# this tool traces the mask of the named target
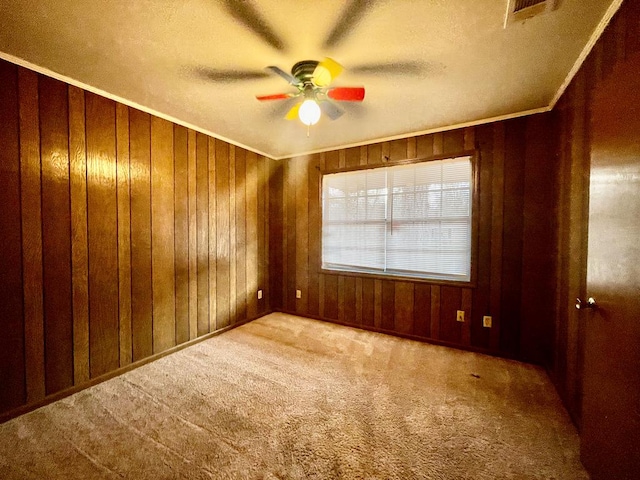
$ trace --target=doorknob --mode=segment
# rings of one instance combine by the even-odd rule
[[[575,305],[576,309],[580,310],[585,309],[593,309],[597,308],[596,302],[594,298],[593,297],[589,297],[586,303],[586,304],[582,302],[583,301],[579,298],[576,299],[576,303]]]

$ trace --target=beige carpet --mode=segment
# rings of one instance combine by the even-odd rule
[[[0,479],[176,479],[180,478],[207,479],[414,479],[588,479],[578,459],[578,437],[543,370],[533,366],[362,331],[282,314],[272,314],[6,423],[0,426]]]

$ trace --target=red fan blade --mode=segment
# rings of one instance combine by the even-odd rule
[[[328,90],[328,95],[330,99],[341,101],[351,101],[358,102],[363,101],[365,94],[365,87],[336,87]]]
[[[295,96],[295,94],[287,93],[284,93],[280,94],[276,94],[260,96],[256,96],[256,98],[260,101],[277,100],[290,98],[294,96]]]

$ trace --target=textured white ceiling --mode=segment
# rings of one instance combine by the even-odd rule
[[[427,132],[550,108],[606,22],[620,4],[620,0],[559,0],[558,10],[503,29],[507,0],[263,0],[3,0],[0,4],[0,56],[88,88],[274,158],[279,158]],[[327,55],[344,64],[345,72],[332,83],[336,86],[366,86],[366,98],[362,104],[342,103],[347,113],[334,122],[324,116],[307,137],[306,126],[283,118],[292,101],[258,102],[254,95],[294,91],[278,76],[261,76],[266,65],[276,65],[287,71],[300,59],[320,60]],[[229,70],[246,77],[232,81],[214,81],[210,77]],[[333,41],[329,37],[335,30],[345,34]],[[250,26],[241,20],[250,16],[256,19]],[[352,23],[347,29],[340,29],[340,22]]]

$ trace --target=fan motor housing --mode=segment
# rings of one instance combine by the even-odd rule
[[[301,81],[305,84],[310,84],[315,70],[319,62],[314,60],[304,60],[299,62],[298,62],[292,67],[291,71],[292,75]]]

